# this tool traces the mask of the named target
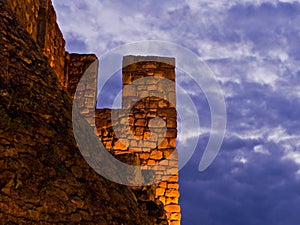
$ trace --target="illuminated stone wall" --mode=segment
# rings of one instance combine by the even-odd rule
[[[124,91],[123,96],[123,109],[113,111],[119,119],[113,122],[118,126],[126,125],[124,121],[128,122],[133,136],[128,136],[124,144],[116,137],[111,120],[112,110],[96,110],[95,118],[99,136],[108,150],[112,152],[118,159],[127,163],[144,166],[163,164],[156,169],[155,177],[159,180],[165,180],[155,185],[150,185],[142,187],[131,187],[145,215],[153,216],[153,224],[164,225],[167,217],[169,224],[174,225],[180,224],[180,208],[178,203],[179,193],[177,162],[177,156],[175,151],[177,131],[175,104],[170,103],[162,98],[150,97],[137,101],[134,95],[135,91]],[[73,96],[80,78],[91,63],[97,59],[95,55],[68,54],[65,49],[65,41],[56,21],[56,15],[51,0],[29,0],[25,1],[13,0],[8,0],[4,2],[13,10],[13,16],[10,12],[6,16],[11,15],[31,37],[35,45],[44,55],[46,60],[57,76],[59,82],[50,81],[61,91],[67,90]],[[172,58],[128,56],[124,58],[123,65],[127,65],[123,68],[123,88],[140,78],[151,77],[167,78],[171,81],[175,81],[175,60]],[[140,142],[148,139],[151,133],[149,127],[151,120],[158,117],[162,118],[167,127],[166,133],[161,141],[149,141],[141,148]],[[95,110],[95,104],[96,82],[89,82],[82,93],[88,99],[80,113],[89,114]],[[139,91],[144,92],[146,97],[150,92],[154,94],[166,88],[157,83],[146,83],[135,86]],[[167,87],[168,96],[164,96],[175,103],[175,83]],[[29,54],[23,57],[25,53],[20,50],[19,54],[23,53],[22,59],[27,64],[32,66],[35,62]],[[128,109],[130,104],[134,104],[128,116],[124,110]],[[166,215],[160,209],[161,205],[166,210]],[[44,82],[50,82],[46,77]],[[27,38],[21,40],[32,41]],[[154,203],[156,210],[152,209]],[[173,157],[169,157],[173,153]]]
[[[123,60],[122,81],[123,79],[122,109],[115,110],[105,109],[100,109],[96,110],[96,124],[99,136],[107,150],[117,156],[129,154],[136,154],[140,160],[140,165],[145,167],[153,165],[158,165],[155,169],[155,175],[156,179],[162,181],[154,186],[154,198],[162,202],[167,215],[169,224],[174,225],[180,224],[180,207],[178,203],[179,197],[178,170],[178,161],[176,149],[177,125],[176,105],[170,103],[175,103],[175,58],[131,56],[125,56]],[[165,124],[167,128],[163,138],[158,141],[153,140],[147,141],[150,137],[151,131],[155,133],[155,129],[159,128],[159,123],[155,125],[150,125],[153,118],[162,118],[162,128]],[[158,79],[143,80],[139,78],[165,78],[174,82],[169,82],[167,86]],[[115,130],[124,131],[125,136],[118,137]],[[163,93],[163,98],[156,96],[160,93]],[[131,87],[126,89],[126,85],[135,84]],[[117,119],[111,119],[114,114]],[[133,189],[138,190],[135,186]],[[151,189],[150,185],[147,189]]]
[[[14,10],[19,7],[26,7],[30,1],[19,1],[16,7],[11,7],[6,0],[0,0],[0,44],[1,48],[0,55],[0,169],[0,224],[11,225],[19,224],[26,225],[48,225],[69,224],[92,225],[117,225],[124,224],[163,225],[167,224],[162,205],[151,202],[140,204],[132,191],[126,186],[112,182],[99,175],[90,167],[82,156],[74,138],[73,127],[79,128],[85,134],[89,134],[85,145],[90,146],[97,137],[93,136],[87,122],[83,118],[72,122],[72,100],[70,94],[62,86],[57,76],[41,48],[28,32],[24,24],[16,14]],[[103,156],[100,161],[106,169],[115,175],[118,171],[114,164],[107,162]],[[74,64],[82,69],[88,64],[76,64],[82,60],[73,59]],[[87,103],[93,102],[89,99]]]
[[[63,37],[62,33],[56,21],[56,14],[52,4],[52,0],[29,0],[25,1],[13,0],[8,0],[8,4],[13,8],[18,21],[26,30],[29,33],[39,46],[44,54],[47,58],[50,65],[56,73],[62,85],[65,86],[67,82],[65,71],[65,58],[66,54],[65,47],[65,41]]]

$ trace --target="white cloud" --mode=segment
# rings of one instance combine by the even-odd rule
[[[289,3],[300,3],[300,1],[298,0],[281,0],[278,2]]]
[[[68,37],[69,34],[85,42],[89,51],[96,51],[96,53],[101,54],[110,48],[117,46],[121,43],[125,43],[150,39],[155,39],[170,40],[169,34],[160,29],[157,29],[154,21],[157,22],[157,18],[155,16],[147,15],[145,11],[151,9],[132,10],[130,6],[120,2],[105,2],[93,0],[94,1],[83,1],[76,0],[72,1],[54,1],[57,11],[59,22],[64,34]],[[82,9],[80,5],[85,5],[86,9]]]
[[[230,59],[235,60],[243,58],[252,57],[256,57],[256,53],[253,50],[253,44],[250,42],[242,42],[234,43],[218,42],[207,39],[206,40],[202,40],[196,43],[197,44],[198,52],[203,60],[209,60],[214,59],[212,60],[225,59]]]
[[[289,0],[257,0],[227,1],[223,0],[217,1],[204,0],[198,1],[191,0],[179,1],[175,3],[163,2],[154,9],[150,3],[137,2],[130,4],[126,1],[69,0],[62,1],[54,0],[60,25],[66,38],[75,38],[84,42],[87,46],[87,51],[95,52],[100,56],[106,51],[123,43],[151,39],[172,41],[191,49],[196,52],[208,63],[224,90],[225,97],[235,97],[236,105],[245,103],[243,99],[237,98],[240,94],[235,86],[243,86],[244,82],[249,82],[271,86],[273,92],[280,92],[289,97],[300,98],[300,85],[292,82],[288,79],[296,78],[300,62],[291,56],[288,50],[292,48],[284,33],[278,33],[276,38],[272,37],[276,42],[267,46],[259,46],[253,40],[247,39],[247,23],[243,25],[243,29],[239,29],[225,22],[231,8],[236,5],[255,5],[258,10],[261,3],[268,2],[275,5],[281,2],[300,2]],[[284,124],[280,126],[274,125],[263,125],[259,128],[251,126],[244,120],[238,125],[234,125],[227,135],[243,140],[257,140],[264,139],[268,142],[272,142],[282,146],[299,146],[297,135],[288,134]],[[185,143],[202,134],[192,129],[181,137],[181,141]],[[268,150],[262,145],[256,145],[251,152],[266,154]],[[255,109],[242,107],[240,114],[247,116],[252,113],[255,117]],[[231,29],[238,38],[231,40],[226,32]],[[297,158],[297,154],[286,151],[287,158]],[[189,94],[196,96],[200,94],[197,90],[188,89]],[[284,26],[284,31],[292,26],[293,22]],[[257,24],[261,18],[254,18],[253,24]],[[252,97],[251,101],[256,101],[250,92],[248,97]],[[225,86],[229,81],[236,85]],[[193,113],[186,110],[181,110],[188,114]],[[269,36],[265,36],[266,40],[271,40]],[[271,31],[270,35],[275,35]],[[205,129],[204,133],[209,133]],[[189,125],[193,128],[193,124]]]
[[[288,63],[289,59],[289,56],[286,50],[280,49],[272,49],[272,50],[268,52],[269,57],[272,59],[278,59],[283,63]]]
[[[270,67],[260,67],[254,66],[253,69],[248,71],[247,76],[247,80],[250,81],[255,82],[259,84],[263,84],[270,85],[274,90],[276,87],[276,83],[279,78],[279,77],[276,73],[274,66]]]
[[[300,166],[300,151],[294,151],[290,150],[292,151],[286,151],[286,153],[282,159],[285,160],[290,160],[294,162]]]
[[[258,153],[266,155],[270,155],[270,153],[268,149],[264,148],[264,146],[262,145],[255,145],[253,149],[255,153]]]
[[[205,129],[202,129],[198,130],[200,129],[196,130],[190,129],[188,131],[183,134],[179,134],[178,139],[179,142],[184,146],[189,144],[188,141],[190,141],[192,139],[198,139],[201,135],[205,134],[209,134],[209,130]]]
[[[299,133],[292,134],[288,134],[285,128],[281,126],[276,127],[272,128],[271,127],[267,128],[267,127],[259,129],[251,129],[236,133],[228,131],[227,133],[229,136],[238,138],[241,140],[258,140],[262,141],[262,139],[265,143],[269,143],[273,142],[281,149],[282,155],[281,160],[289,160],[295,163],[300,166],[300,137]],[[253,147],[253,152],[258,153],[264,155],[272,155],[272,151],[271,151],[263,144],[258,144]],[[246,156],[252,153],[244,150],[242,157],[240,154],[241,149],[240,149],[235,159],[236,162],[246,161],[241,159]]]
[[[264,3],[269,3],[275,5],[282,2],[285,3],[295,3],[300,2],[299,0],[234,0],[230,1],[224,0],[213,1],[207,0],[201,0],[197,1],[193,0],[185,0],[186,3],[191,9],[193,11],[196,13],[203,12],[210,12],[214,11],[220,13],[218,12],[223,12],[237,5],[254,5],[257,7],[263,4]]]
[[[237,138],[241,140],[258,140],[264,137],[266,132],[268,132],[269,128],[268,127],[258,128],[260,129],[251,128],[249,127],[248,129],[233,131],[238,128],[236,127],[235,126],[234,130],[228,131],[227,132],[228,137],[233,137]]]
[[[233,161],[236,162],[240,163],[245,164],[248,162],[247,158],[246,158],[243,156],[236,156]]]
[[[277,143],[287,142],[292,143],[296,145],[300,145],[300,141],[299,134],[289,134],[287,133],[285,128],[281,126],[277,126],[279,127],[276,127],[271,130],[270,131],[267,137],[268,142],[269,141],[274,141],[272,142],[279,144]]]

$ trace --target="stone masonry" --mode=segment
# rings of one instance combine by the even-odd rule
[[[107,149],[120,160],[132,165],[141,165],[147,172],[147,166],[157,165],[155,177],[163,181],[155,185],[150,185],[143,187],[131,187],[139,204],[145,212],[154,218],[153,224],[165,225],[165,215],[158,213],[162,204],[170,225],[180,225],[180,207],[178,203],[179,195],[178,175],[176,147],[177,123],[175,97],[175,85],[168,86],[166,91],[170,95],[163,98],[155,97],[147,97],[147,93],[159,93],[164,86],[156,82],[136,84],[138,91],[145,92],[145,98],[138,100],[132,91],[123,91],[122,108],[118,110],[102,109],[96,109],[95,120],[99,137]],[[65,41],[56,21],[56,15],[51,0],[28,0],[24,1],[12,0],[7,0],[7,5],[12,9],[17,21],[29,33],[39,50],[46,56],[46,60],[57,76],[59,82],[58,89],[67,90],[71,96],[74,96],[79,80],[88,67],[98,58],[92,54],[70,54],[65,49]],[[149,56],[145,57],[125,56],[123,62],[123,88],[140,78],[151,77],[165,78],[175,82],[175,62],[174,58],[155,57]],[[149,140],[151,134],[150,130],[152,122],[156,118],[161,118],[167,129],[165,135],[161,141],[148,141],[144,147],[140,149],[140,142]],[[81,113],[88,114],[95,110],[96,100],[92,93],[97,93],[97,87],[96,82],[86,86],[83,94],[89,99]],[[129,129],[133,136],[129,136],[125,142],[118,140],[114,130],[115,126],[111,120],[112,111],[117,114],[118,120],[114,122],[121,128],[129,123]],[[30,65],[34,63],[31,58],[22,57],[26,64]],[[124,112],[133,103],[128,117]],[[151,127],[153,132],[160,127]],[[164,99],[172,99],[173,104]]]
[[[38,9],[30,4],[44,1],[18,1],[16,5],[10,5],[11,1],[0,0],[0,62],[0,225],[13,225],[17,224],[28,225],[74,224],[87,225],[134,225],[138,224],[149,225],[164,225],[168,224],[162,204],[150,200],[142,202],[138,201],[133,192],[126,186],[109,181],[95,172],[87,163],[80,153],[74,138],[73,128],[77,127],[85,133],[89,134],[86,143],[90,147],[94,140],[99,141],[96,136],[91,135],[92,131],[84,118],[79,118],[72,123],[72,101],[71,96],[59,78],[59,74],[50,65],[49,59],[37,41],[27,29],[30,22],[43,26],[39,22],[35,23],[34,18],[27,20]],[[79,72],[89,65],[90,61],[84,62],[85,55],[70,59],[68,66],[70,72],[72,84]],[[106,162],[106,157],[101,157],[99,163],[112,173],[117,173],[117,169],[114,164]],[[95,98],[89,96],[87,102],[88,106],[94,107]],[[54,55],[56,57],[64,59],[64,55]],[[47,31],[44,35],[50,35],[52,31]],[[64,74],[66,66],[60,70]],[[79,67],[77,72],[72,66]],[[50,48],[55,49],[56,45]]]
[[[68,89],[68,84],[73,84],[74,82],[73,76],[77,79],[78,75],[83,73],[90,63],[96,60],[96,56],[92,54],[70,54],[65,49],[65,41],[61,31],[56,21],[56,14],[51,0],[29,0],[25,1],[13,0],[7,0],[7,2],[11,7],[13,9],[17,19],[31,36],[41,49],[41,50],[47,58],[50,65],[54,70],[62,86]],[[74,93],[76,91],[72,90],[70,91]],[[77,72],[75,68],[79,68]],[[76,81],[75,83],[75,89],[76,87]]]
[[[113,154],[119,156],[129,154],[133,154],[137,155],[143,168],[161,163],[156,169],[155,174],[157,180],[163,180],[154,186],[153,197],[161,201],[167,214],[168,221],[170,225],[176,225],[180,224],[180,207],[178,203],[179,196],[178,173],[178,162],[177,155],[174,151],[176,148],[177,124],[176,106],[165,99],[171,99],[171,102],[175,103],[175,59],[173,58],[146,56],[148,57],[136,56],[124,56],[123,61],[122,77],[123,82],[122,105],[122,110],[100,109],[96,110],[96,124],[99,136],[105,147]],[[161,118],[167,127],[165,135],[160,142],[149,141],[144,143],[143,147],[141,147],[141,142],[147,140],[151,134],[150,130],[151,122],[153,118]],[[169,86],[162,85],[160,80],[152,80],[149,83],[145,82],[135,83],[132,89],[126,89],[126,85],[129,85],[141,78],[146,78],[148,77],[165,78],[171,81]],[[128,124],[129,128],[126,132],[134,134],[125,136],[122,141],[116,136],[115,129],[121,130],[125,131]],[[163,98],[154,96],[158,92],[162,92],[168,95]],[[138,90],[143,98],[143,91],[146,98],[139,99],[136,93]],[[117,120],[113,122],[111,116],[115,112]],[[126,108],[130,110],[129,117],[125,112]],[[132,189],[138,190],[137,186]],[[169,157],[173,153],[173,157]]]

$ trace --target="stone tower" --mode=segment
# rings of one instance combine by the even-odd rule
[[[96,110],[96,119],[99,136],[109,151],[122,161],[143,166],[164,162],[154,175],[163,182],[157,184],[131,188],[111,182],[100,176],[83,160],[75,141],[71,121],[71,96],[73,97],[82,75],[97,58],[95,55],[68,53],[65,49],[65,41],[56,21],[56,16],[51,0],[0,0],[1,13],[0,40],[4,50],[0,54],[3,73],[0,74],[1,100],[1,136],[0,145],[1,168],[4,172],[0,174],[1,201],[0,224],[59,224],[63,223],[86,224],[137,224],[154,225],[179,224],[180,218],[180,209],[178,205],[178,192],[177,157],[169,158],[176,145],[176,115],[174,98],[171,104],[163,98],[148,97],[135,102],[133,92],[124,92],[123,109],[117,110],[121,119],[128,120],[134,139],[128,138],[130,145],[126,147],[116,137],[110,124],[110,110]],[[174,59],[166,58],[129,56],[124,58],[123,82],[124,86],[144,77],[160,77],[175,81]],[[79,109],[82,115],[92,115],[95,109],[95,94],[97,90],[96,78],[85,86],[81,96],[85,96],[85,107]],[[158,142],[149,141],[151,120],[157,117],[161,117],[168,128],[163,139]],[[167,87],[159,83],[136,85],[140,91],[158,93],[163,89],[169,94],[168,99],[175,96],[175,88],[173,84]],[[130,112],[129,117],[122,117],[130,100],[135,103]],[[143,149],[139,149],[143,140],[148,140]],[[107,167],[111,172],[117,171],[112,167]]]
[[[139,200],[152,200],[161,201],[166,212],[169,225],[176,225],[180,224],[180,207],[178,203],[179,197],[178,170],[178,161],[176,149],[177,125],[175,84],[175,58],[148,56],[126,56],[123,58],[122,81],[122,109],[113,110],[109,109],[96,109],[96,124],[99,136],[106,149],[122,161],[129,164],[140,165],[144,167],[156,165],[154,175],[158,183],[141,188],[136,186],[132,188]],[[156,135],[155,131],[161,125],[167,127],[162,137],[153,138],[151,140],[151,135]],[[125,130],[127,125],[128,127],[124,135],[120,139],[116,133],[116,129]],[[117,121],[113,121],[111,115],[116,115]],[[156,124],[152,122],[160,118]]]

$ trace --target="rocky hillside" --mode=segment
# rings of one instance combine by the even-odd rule
[[[77,148],[73,135],[71,117],[71,97],[62,85],[37,43],[16,19],[12,10],[5,0],[0,0],[0,138],[0,224],[99,224],[104,225],[109,224],[122,225],[141,224],[145,225],[166,224],[163,220],[157,221],[156,217],[162,217],[164,212],[158,204],[141,204],[127,187],[113,183],[100,176],[91,169],[82,157]],[[117,173],[113,166],[109,168],[112,172]],[[81,126],[82,121],[76,125]]]

